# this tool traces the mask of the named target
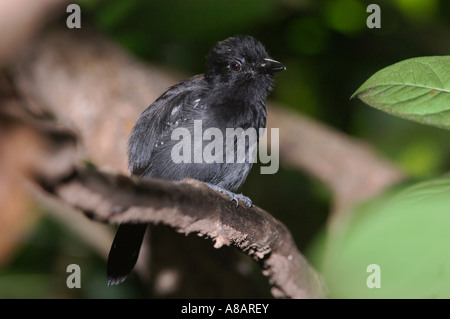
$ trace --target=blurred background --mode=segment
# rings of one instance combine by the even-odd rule
[[[439,176],[450,170],[448,132],[394,117],[371,108],[351,96],[361,84],[377,71],[396,62],[413,57],[450,54],[450,2],[443,0],[400,0],[378,1],[346,0],[254,0],[180,1],[115,0],[101,1],[84,0],[77,2],[81,6],[82,28],[88,25],[93,26],[138,58],[188,76],[203,73],[206,53],[218,41],[237,34],[250,34],[264,43],[269,54],[286,65],[287,71],[278,75],[270,99],[365,142],[403,171],[413,181]],[[8,221],[12,226],[19,222],[21,231],[19,241],[0,243],[0,269],[0,298],[128,298],[153,296],[134,275],[119,287],[107,288],[105,282],[105,260],[91,247],[40,208],[29,205],[27,217]],[[276,175],[261,175],[255,166],[242,190],[257,205],[265,209],[289,227],[299,248],[320,271],[320,266],[317,249],[325,231],[330,208],[331,192],[326,186],[295,168],[282,166]],[[245,292],[251,297],[270,297],[269,285],[254,263],[242,256],[243,273],[250,277],[254,285]],[[80,265],[82,270],[82,289],[66,289],[66,266],[74,263]],[[381,9],[381,29],[370,29],[366,26],[367,6],[371,3],[379,4]],[[186,292],[187,296],[208,296],[206,288],[203,294]],[[168,294],[159,297],[181,296]],[[55,14],[52,9],[47,14]]]

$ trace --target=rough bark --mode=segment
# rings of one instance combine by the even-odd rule
[[[167,225],[184,234],[194,233],[201,237],[213,240],[215,249],[227,245],[233,245],[260,263],[263,271],[273,286],[272,293],[275,297],[286,298],[320,298],[326,295],[325,284],[320,276],[309,264],[296,247],[289,231],[284,225],[267,212],[256,206],[249,208],[244,205],[237,206],[227,198],[211,190],[200,181],[189,179],[178,182],[173,182],[154,179],[144,180],[116,174],[101,172],[94,168],[87,166],[78,168],[60,180],[46,181],[41,176],[39,180],[45,189],[83,212],[89,217],[95,220],[112,224],[127,222],[136,222]]]

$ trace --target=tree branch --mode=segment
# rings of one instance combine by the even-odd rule
[[[286,227],[265,211],[255,206],[249,208],[244,205],[237,206],[225,196],[212,190],[201,182],[191,179],[176,182],[154,179],[143,179],[112,173],[101,172],[92,166],[80,163],[76,154],[76,137],[67,129],[49,124],[54,120],[34,118],[17,103],[7,103],[0,111],[0,121],[9,131],[25,129],[29,131],[36,144],[29,156],[25,176],[42,189],[33,188],[38,200],[44,197],[38,193],[45,191],[82,212],[91,219],[111,224],[127,222],[162,224],[172,227],[178,232],[186,234],[194,233],[202,237],[213,239],[215,248],[231,245],[235,246],[261,264],[263,271],[273,285],[272,294],[280,298],[320,298],[326,295],[325,285],[322,279],[297,249],[290,233]]]
[[[290,233],[286,227],[267,212],[256,206],[249,208],[243,205],[237,206],[224,196],[211,190],[200,181],[189,179],[178,182],[153,179],[144,180],[139,178],[101,172],[89,166],[82,166],[72,171],[70,175],[56,181],[45,181],[42,176],[38,179],[45,189],[83,212],[89,217],[95,220],[108,223],[136,222],[167,225],[184,234],[195,233],[201,237],[214,239],[216,249],[224,245],[232,245],[261,263],[263,271],[273,285],[272,293],[275,297],[286,298],[317,298],[324,297],[326,293],[323,281],[297,249]]]

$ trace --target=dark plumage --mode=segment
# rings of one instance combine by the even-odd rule
[[[180,141],[171,139],[172,131],[176,128],[185,128],[194,136],[194,120],[201,120],[203,131],[209,128],[218,128],[225,134],[226,128],[258,129],[266,126],[266,111],[265,100],[272,87],[275,73],[285,69],[282,64],[269,58],[262,44],[251,36],[236,36],[217,43],[207,56],[205,74],[194,76],[171,87],[146,109],[141,115],[132,132],[129,143],[129,169],[132,174],[142,177],[152,177],[170,180],[180,180],[184,178],[193,178],[206,182],[211,188],[223,192],[236,202],[240,199],[251,207],[251,201],[244,196],[232,193],[245,181],[253,162],[248,156],[243,163],[226,163],[224,150],[223,163],[175,163],[171,157],[172,148]],[[108,258],[108,284],[116,284],[122,282],[133,268],[138,256],[146,225],[134,224],[124,224],[119,227]],[[246,149],[257,147],[246,142]]]

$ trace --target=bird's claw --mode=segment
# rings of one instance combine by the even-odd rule
[[[240,206],[239,205],[239,200],[241,200],[246,206],[251,207],[253,205],[251,199],[246,196],[242,194],[236,194],[221,187],[210,183],[205,183],[207,186],[216,191],[218,191],[226,195],[231,201],[236,203],[236,207]]]
[[[250,198],[242,194],[234,194],[235,196],[236,202],[238,207],[238,200],[241,200],[246,206],[251,207],[253,206],[252,202]]]
[[[240,206],[239,205],[239,200],[240,200],[248,207],[252,207],[252,201],[246,196],[242,194],[236,194],[232,192],[228,191],[227,191],[223,193],[228,196],[231,201],[236,203],[236,207]]]

